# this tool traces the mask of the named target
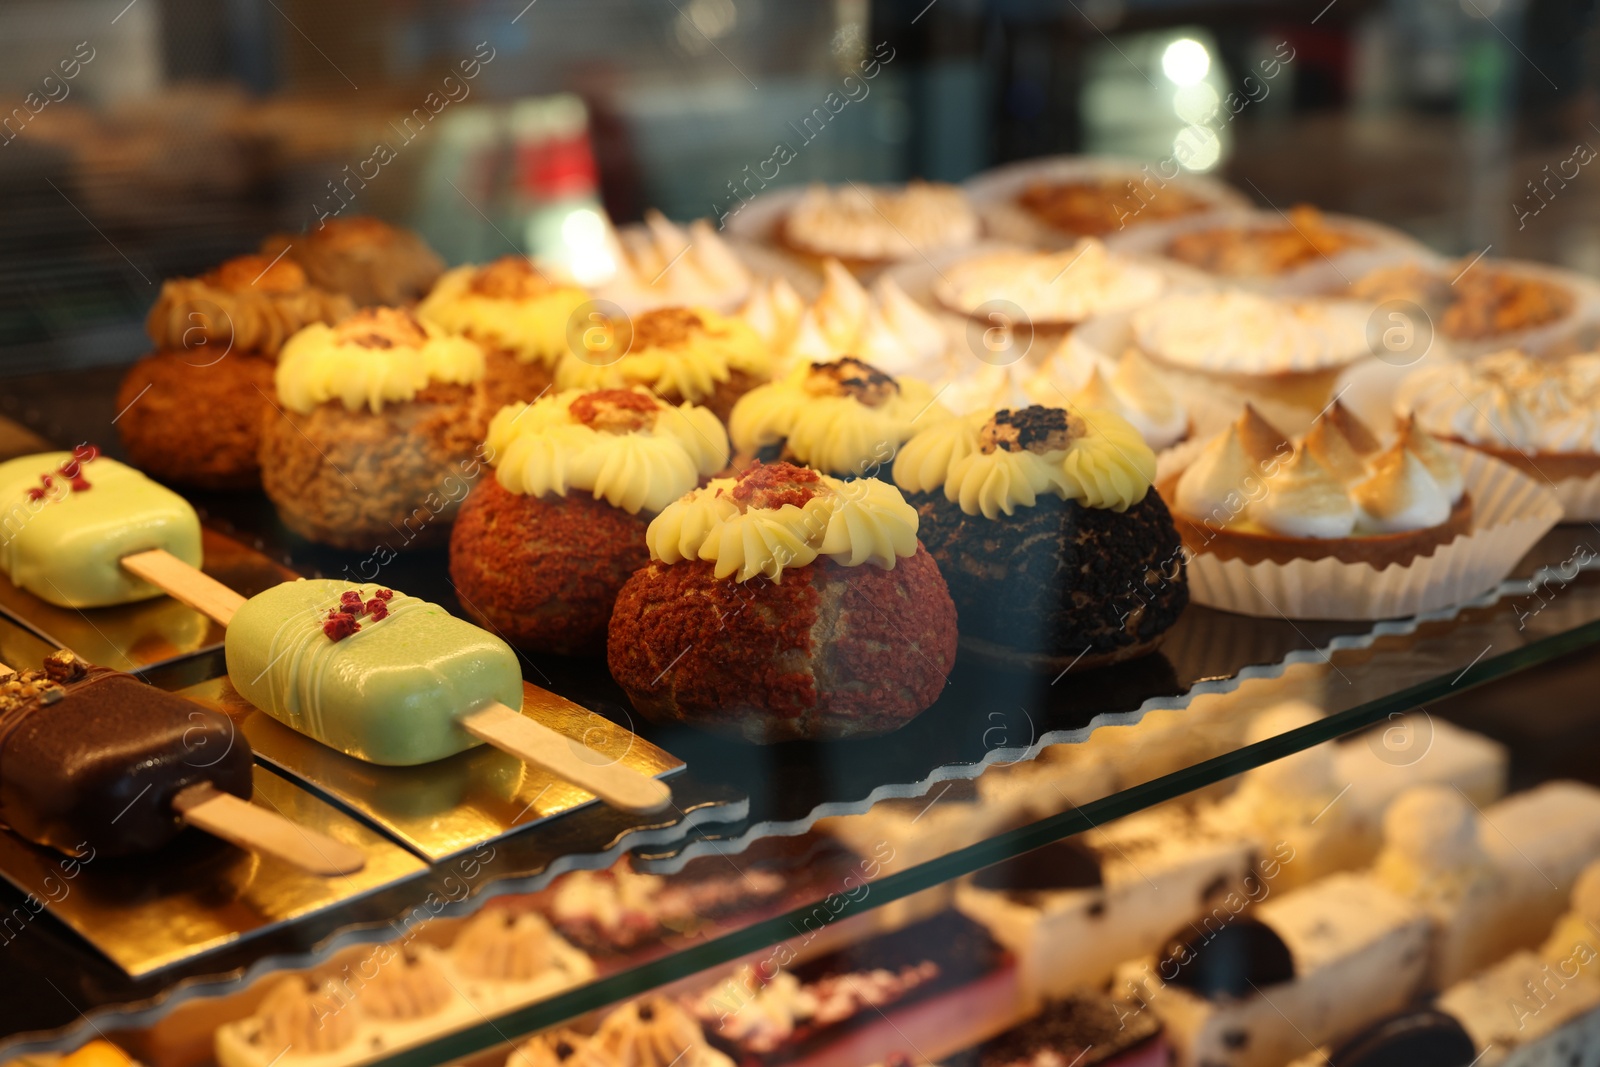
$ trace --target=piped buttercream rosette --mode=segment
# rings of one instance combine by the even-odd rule
[[[1502,582],[1525,553],[1561,519],[1560,506],[1548,490],[1508,464],[1463,447],[1441,443],[1435,445],[1459,472],[1461,488],[1472,502],[1470,529],[1409,562],[1379,568],[1367,562],[1346,562],[1336,557],[1249,562],[1204,551],[1186,551],[1191,597],[1197,604],[1256,617],[1300,619],[1380,619],[1410,616],[1465,603]],[[1301,446],[1276,466],[1284,486],[1315,504],[1302,509],[1309,521],[1337,512],[1343,529],[1343,509],[1327,507],[1324,479],[1296,468],[1311,466],[1312,459],[1298,459],[1307,449]],[[1159,456],[1156,483],[1170,488],[1209,451],[1216,455],[1219,437],[1182,444]],[[1392,500],[1414,502],[1428,493],[1403,491],[1403,487],[1422,481],[1408,455],[1401,455],[1397,471],[1383,478],[1382,485],[1396,487]],[[1360,505],[1359,497],[1351,497],[1352,519]],[[1334,461],[1316,460],[1325,469]]]
[[[714,577],[744,582],[761,575],[779,582],[785,569],[803,567],[824,556],[843,566],[873,565],[887,569],[917,552],[918,515],[892,484],[867,477],[848,482],[784,463],[767,466],[757,465],[734,478],[718,478],[667,506],[650,525],[646,537],[652,559],[669,564],[696,559],[715,562]]]

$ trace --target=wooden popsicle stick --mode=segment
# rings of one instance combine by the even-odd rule
[[[500,703],[494,703],[460,720],[462,727],[473,735],[532,766],[540,767],[592,793],[610,806],[629,812],[647,814],[662,810],[671,803],[671,790],[666,784],[617,762],[595,764],[583,759],[574,749],[582,746],[577,742]]]
[[[573,749],[580,744],[505,706],[496,703],[462,720],[462,726],[475,736],[533,766],[540,767],[588,791],[615,808],[636,813],[654,813],[670,804],[671,790],[661,782],[615,762],[592,763],[580,757]],[[158,549],[132,554],[121,559],[122,566],[183,603],[203,613],[226,627],[246,598],[165,551]]]
[[[298,825],[276,813],[219,790],[209,783],[198,783],[182,790],[173,798],[172,807],[186,823],[247,850],[273,856],[307,872],[326,877],[352,874],[365,867],[365,858],[360,851],[321,833]]]
[[[226,628],[246,598],[161,548],[127,555],[120,562],[124,569],[155,586],[176,600],[206,615]]]

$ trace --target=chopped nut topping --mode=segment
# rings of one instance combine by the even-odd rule
[[[0,685],[0,715],[14,711],[36,701],[45,705],[54,704],[65,697],[67,691],[62,684],[78,680],[87,673],[87,666],[69,651],[61,650],[45,658],[42,668],[31,668],[8,676]]]
[[[245,292],[252,289],[267,293],[287,293],[305,289],[308,283],[305,273],[297,263],[285,256],[274,260],[264,256],[251,254],[238,257],[227,261],[205,277],[208,282],[231,292]]]
[[[587,393],[574,400],[569,410],[573,420],[601,432],[623,434],[654,426],[661,409],[660,403],[652,396],[626,389],[609,389]]]
[[[383,307],[363,308],[335,328],[334,337],[339,344],[352,344],[371,349],[419,348],[426,343],[428,336],[424,327],[408,310]]]
[[[880,407],[899,394],[901,388],[895,379],[867,363],[852,356],[845,356],[832,362],[812,364],[804,383],[805,392],[815,396],[848,396],[871,408]]]
[[[508,255],[480,268],[474,275],[468,287],[469,292],[494,299],[517,300],[537,298],[551,291],[556,286],[524,256]]]
[[[634,319],[632,329],[632,351],[652,347],[669,347],[683,343],[704,327],[703,320],[692,310],[685,308],[662,308],[643,313]]]
[[[1063,409],[1034,405],[1021,410],[1002,409],[980,429],[980,450],[987,455],[999,450],[1017,452],[1025,450],[1040,454],[1062,450],[1086,433],[1087,428],[1082,418]]]
[[[790,504],[800,508],[824,490],[817,471],[783,462],[768,465],[757,462],[741,475],[729,495],[745,509],[775,510]]]

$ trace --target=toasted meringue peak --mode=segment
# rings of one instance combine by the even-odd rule
[[[1325,539],[1347,537],[1354,531],[1356,519],[1355,509],[1341,484],[1303,444],[1269,479],[1265,496],[1252,507],[1251,515],[1263,528],[1286,537]]]
[[[1352,494],[1362,513],[1361,522],[1364,532],[1387,533],[1423,529],[1441,524],[1449,518],[1452,506],[1444,490],[1414,453],[1398,441],[1374,460],[1370,477],[1353,488]]]
[[[1366,466],[1349,440],[1334,421],[1325,414],[1315,421],[1305,437],[1304,444],[1321,465],[1343,484],[1349,486],[1364,480],[1369,474]]]
[[[1399,440],[1404,447],[1419,459],[1438,484],[1452,506],[1459,501],[1464,492],[1464,482],[1459,464],[1432,435],[1423,429],[1413,413],[1401,423]]]
[[[798,323],[798,315],[794,321],[785,321],[778,311],[771,288],[764,286],[756,286],[739,309],[738,316],[755,330],[762,340],[775,350],[785,350],[792,338],[792,332]]]
[[[943,329],[933,315],[913,300],[891,276],[886,274],[879,277],[872,287],[872,295],[884,320],[890,327],[921,360],[930,361],[941,355],[947,346],[947,339]]]
[[[1253,405],[1247,404],[1236,423],[1241,444],[1247,455],[1259,462],[1265,462],[1286,452],[1289,444],[1288,438],[1257,412]]]
[[[851,347],[865,320],[870,301],[869,295],[852,273],[837,260],[830,258],[823,262],[824,288],[812,309],[823,334],[830,343],[841,349]]]
[[[808,309],[801,315],[788,349],[788,354],[791,359],[799,361],[827,362],[839,354],[826,335],[819,322],[815,309]]]
[[[1342,434],[1352,449],[1358,456],[1366,457],[1381,450],[1381,443],[1364,422],[1347,408],[1336,398],[1331,403],[1319,419],[1329,421]]]
[[[1234,523],[1245,510],[1250,496],[1259,494],[1262,484],[1257,465],[1245,451],[1237,424],[1207,444],[1197,459],[1184,470],[1176,486],[1175,503],[1178,510],[1191,518],[1221,527]]]
[[[749,270],[717,232],[707,219],[695,219],[689,226],[690,255],[698,269],[715,288],[745,290],[752,282]]]

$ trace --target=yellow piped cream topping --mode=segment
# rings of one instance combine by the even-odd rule
[[[367,308],[335,327],[319,323],[305,327],[284,343],[275,372],[275,389],[283,406],[305,415],[323,403],[338,400],[351,412],[365,408],[378,413],[386,403],[410,402],[430,383],[470,385],[484,378],[485,360],[481,347],[467,338],[449,335],[438,327],[415,319],[407,311],[389,308]]]
[[[848,482],[787,464],[756,467],[739,477],[716,479],[667,506],[648,527],[646,539],[652,558],[668,564],[695,559],[715,562],[714,577],[747,581],[761,574],[778,582],[784,570],[805,566],[824,556],[843,566],[873,565],[892,570],[898,558],[908,558],[917,552],[918,515],[893,485],[870,477]]]
[[[574,285],[544,278],[521,257],[507,257],[492,264],[463,266],[445,273],[417,308],[418,317],[450,333],[468,335],[483,344],[506,349],[520,362],[553,365],[568,349],[569,322],[590,295]]]
[[[1116,413],[1102,409],[1065,410],[1034,407],[1017,412],[976,413],[943,422],[916,434],[904,444],[893,468],[896,483],[908,492],[944,492],[947,499],[958,504],[966,514],[990,518],[1013,514],[1016,508],[1036,506],[1039,496],[1051,493],[1064,500],[1076,500],[1088,507],[1123,511],[1145,498],[1155,477],[1155,455],[1136,429]],[[1012,417],[1052,411],[1060,412],[1066,428],[1042,441],[1020,447],[994,446],[988,439]]]
[[[818,364],[803,364],[781,379],[758,387],[741,398],[730,415],[729,430],[735,448],[749,454],[785,441],[788,456],[821,470],[842,475],[870,474],[893,458],[902,443],[919,428],[949,417],[949,413],[935,402],[934,390],[926,383],[912,378],[894,379],[866,363],[849,358]]]
[[[641,388],[629,390],[567,390],[532,402],[507,405],[491,419],[487,441],[496,466],[496,480],[510,492],[537,497],[583,491],[631,514],[660,511],[728,463],[728,437],[720,421],[711,411],[686,403],[674,407]]]
[[[557,388],[629,388],[640,384],[661,395],[673,395],[696,404],[706,399],[737,370],[760,379],[771,377],[773,360],[771,350],[755,330],[742,321],[702,307],[657,309],[637,315],[622,336],[631,337],[626,353],[617,359],[607,355],[568,354],[556,367]]]

